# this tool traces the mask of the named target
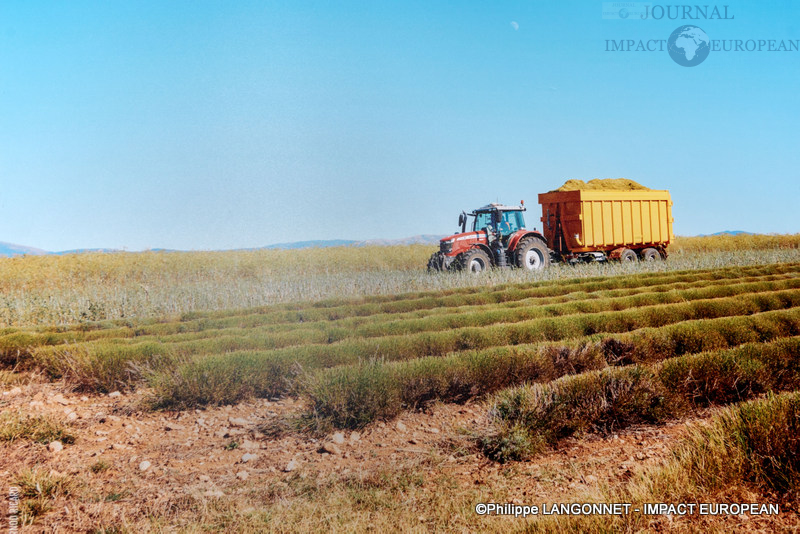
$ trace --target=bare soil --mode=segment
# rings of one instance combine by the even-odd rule
[[[567,440],[561,447],[527,462],[500,464],[488,460],[473,447],[469,434],[488,425],[486,407],[479,402],[457,405],[436,404],[426,411],[405,414],[395,421],[378,423],[360,431],[332,434],[322,439],[298,433],[271,438],[262,431],[264,427],[302,412],[304,405],[297,399],[258,400],[235,405],[183,412],[148,412],[140,409],[148,391],[100,396],[71,393],[58,383],[36,382],[0,393],[0,409],[54,415],[68,422],[77,439],[56,453],[46,445],[24,440],[0,443],[0,480],[5,494],[24,468],[37,468],[75,481],[69,494],[54,497],[48,510],[19,532],[102,532],[114,524],[145,530],[175,531],[194,524],[199,505],[250,493],[255,488],[270,488],[277,495],[300,476],[328,481],[409,466],[425,473],[415,494],[465,494],[517,504],[568,503],[627,481],[638,468],[663,461],[688,424],[708,416],[711,412],[658,427],[638,426],[607,436],[591,436]],[[780,516],[714,518],[703,522],[703,530],[762,532],[797,530],[797,513],[782,510]],[[420,528],[443,531],[501,530],[523,528],[526,522],[506,517],[466,517],[449,523],[420,514]],[[695,530],[690,525],[659,516],[649,525],[652,530]],[[289,525],[264,530],[292,530]]]

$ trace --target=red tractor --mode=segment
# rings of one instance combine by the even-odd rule
[[[440,250],[432,255],[428,263],[428,270],[467,270],[473,272],[480,272],[492,267],[503,267],[514,266],[532,271],[546,268],[550,263],[550,253],[544,236],[539,232],[526,229],[522,211],[526,211],[523,202],[521,206],[507,206],[493,203],[469,213],[463,212],[459,217],[460,233],[446,237],[440,241]],[[467,232],[468,217],[472,217],[472,231]]]

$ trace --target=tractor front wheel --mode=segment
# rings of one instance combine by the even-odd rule
[[[427,266],[428,272],[437,272],[441,270],[440,262],[439,260],[438,253],[434,253],[429,259]]]
[[[460,255],[459,267],[460,269],[474,273],[480,273],[490,268],[491,264],[490,258],[486,252],[478,248],[473,248]]]

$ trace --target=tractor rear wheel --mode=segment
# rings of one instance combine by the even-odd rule
[[[515,252],[515,262],[518,267],[530,271],[542,270],[549,266],[550,262],[550,254],[546,246],[541,240],[534,237],[529,237],[521,241],[518,245]]]
[[[460,270],[469,271],[475,273],[479,273],[489,269],[491,265],[491,260],[487,253],[478,248],[474,248],[465,252],[460,255],[459,266]]]
[[[641,261],[658,261],[663,260],[658,250],[654,248],[646,248],[641,251]]]

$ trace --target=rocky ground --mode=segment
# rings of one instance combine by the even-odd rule
[[[295,398],[260,400],[235,405],[183,412],[153,412],[140,410],[147,391],[99,396],[68,392],[61,384],[35,380],[3,390],[0,401],[1,410],[52,415],[67,423],[75,436],[74,442],[41,444],[26,440],[0,442],[0,477],[6,494],[28,468],[66,482],[66,488],[45,499],[38,516],[19,532],[121,532],[129,530],[253,530],[252,515],[260,508],[280,507],[286,522],[278,526],[263,518],[264,530],[293,531],[291,522],[300,520],[290,509],[301,510],[311,500],[320,503],[318,491],[336,491],[338,480],[363,480],[371,474],[404,471],[414,478],[407,486],[390,489],[394,498],[412,499],[417,509],[396,511],[380,502],[370,516],[398,513],[403,518],[388,524],[404,531],[415,520],[423,530],[503,530],[525,524],[508,517],[478,517],[465,509],[482,499],[525,504],[568,502],[624,482],[640,467],[662,461],[689,421],[677,422],[660,427],[635,427],[610,436],[568,440],[561,448],[530,461],[501,465],[488,460],[472,447],[468,434],[488,424],[485,407],[479,403],[462,405],[435,405],[425,412],[407,413],[395,421],[378,423],[360,431],[335,432],[319,440],[307,434],[264,432],[303,410],[303,404]],[[736,516],[721,523],[723,530],[772,531],[792,527],[798,517],[787,512],[778,521]],[[447,518],[447,511],[436,512],[449,492],[466,504],[456,517]],[[331,527],[332,522],[314,512],[302,518],[305,527]],[[240,502],[239,509],[220,512],[219,502]],[[669,528],[671,518],[660,518],[651,525],[654,529]],[[314,481],[313,490],[298,490],[298,480]],[[344,532],[359,523],[337,523]],[[396,485],[396,477],[385,483]]]

